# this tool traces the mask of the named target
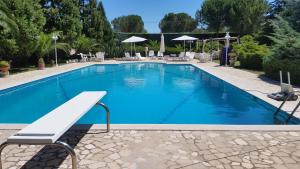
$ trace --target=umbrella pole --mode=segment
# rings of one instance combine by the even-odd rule
[[[185,52],[185,39],[184,41],[184,54]]]
[[[130,53],[132,57],[132,42],[130,43],[131,45],[131,53]]]
[[[136,56],[136,51],[135,44],[134,42],[134,48],[135,54]]]

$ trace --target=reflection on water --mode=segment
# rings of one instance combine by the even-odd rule
[[[124,84],[129,87],[140,87],[144,86],[145,82],[145,79],[139,79],[132,77],[128,78],[124,78]]]

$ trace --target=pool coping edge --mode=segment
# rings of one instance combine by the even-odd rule
[[[204,131],[300,131],[300,125],[219,125],[215,124],[209,125],[196,125],[190,124],[192,125],[180,124],[111,124],[111,129],[116,130],[182,130],[199,131],[203,130]],[[91,124],[93,125],[85,124],[77,124],[72,127],[72,129],[79,130],[85,129],[102,130],[106,129],[106,124]],[[29,124],[0,124],[0,130],[19,130],[27,126]]]

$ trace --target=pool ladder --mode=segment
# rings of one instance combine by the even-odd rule
[[[275,120],[278,114],[282,109],[282,108],[284,105],[290,98],[291,96],[292,98],[293,94],[288,94],[290,95],[287,95],[285,99],[277,109],[274,113],[273,117],[274,117]],[[293,110],[288,116],[286,120],[285,119],[284,124],[288,124],[289,121],[293,118],[295,113],[300,106],[300,101],[299,101]]]

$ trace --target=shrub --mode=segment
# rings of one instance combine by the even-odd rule
[[[284,59],[280,60],[274,58],[264,62],[264,71],[266,76],[273,79],[278,80],[279,80],[279,72],[280,70],[284,72],[290,72],[291,78],[292,83],[295,84],[299,85],[300,83],[300,59]]]
[[[238,55],[238,59],[240,62],[240,67],[242,68],[258,70],[262,70],[263,66],[263,58],[269,55],[270,53],[269,49],[264,45],[260,45],[256,42],[252,36],[248,35],[247,35],[241,38],[241,44],[236,44],[238,43],[233,44],[233,52],[234,52]]]
[[[278,73],[280,70],[286,72],[290,72],[291,76],[291,79],[294,84],[300,84],[300,34],[291,28],[286,21],[279,17],[273,21],[272,25],[274,30],[274,32],[271,36],[267,36],[272,40],[273,44],[271,50],[272,52],[270,56],[264,58],[264,69],[266,76],[275,79],[279,79]]]

